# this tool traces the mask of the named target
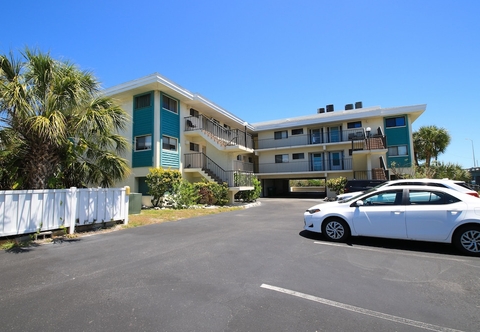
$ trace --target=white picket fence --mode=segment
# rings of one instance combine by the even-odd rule
[[[119,188],[96,188],[80,189],[73,187],[69,189],[41,190],[26,190],[0,191],[0,237],[48,231],[65,227],[69,229],[69,233],[73,234],[76,226],[88,225],[96,223],[115,221],[121,221],[126,224],[128,223],[129,193],[129,187]]]

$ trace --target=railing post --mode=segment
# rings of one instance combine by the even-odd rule
[[[123,205],[124,224],[127,225],[129,220],[129,203],[130,187],[125,185],[124,190],[122,190],[122,201],[124,202]]]
[[[67,197],[68,207],[66,212],[68,220],[67,218],[65,225],[67,228],[67,224],[69,228],[69,234],[74,234],[75,230],[76,210],[77,204],[78,206],[77,188],[75,187],[71,187],[67,192]]]

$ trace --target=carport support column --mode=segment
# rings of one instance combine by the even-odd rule
[[[372,179],[372,170],[371,159],[369,155],[367,158],[367,179],[370,180]]]
[[[234,204],[234,198],[235,194],[240,190],[234,190],[230,189],[228,192],[228,196],[229,204],[232,205]]]

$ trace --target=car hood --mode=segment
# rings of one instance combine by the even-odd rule
[[[313,206],[306,210],[309,210],[317,208],[321,210],[322,209],[329,208],[333,207],[338,206],[348,205],[352,203],[347,203],[336,201],[332,202],[321,203]]]

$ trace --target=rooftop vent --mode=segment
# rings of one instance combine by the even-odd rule
[[[332,104],[328,105],[326,105],[326,111],[329,112],[333,112],[334,110],[334,105]]]
[[[352,110],[353,108],[353,104],[346,104],[345,106],[345,110]]]
[[[356,102],[355,105],[355,109],[362,108],[363,108],[363,104],[360,100],[359,102]]]
[[[317,113],[325,113],[325,108],[318,108],[317,111]]]

